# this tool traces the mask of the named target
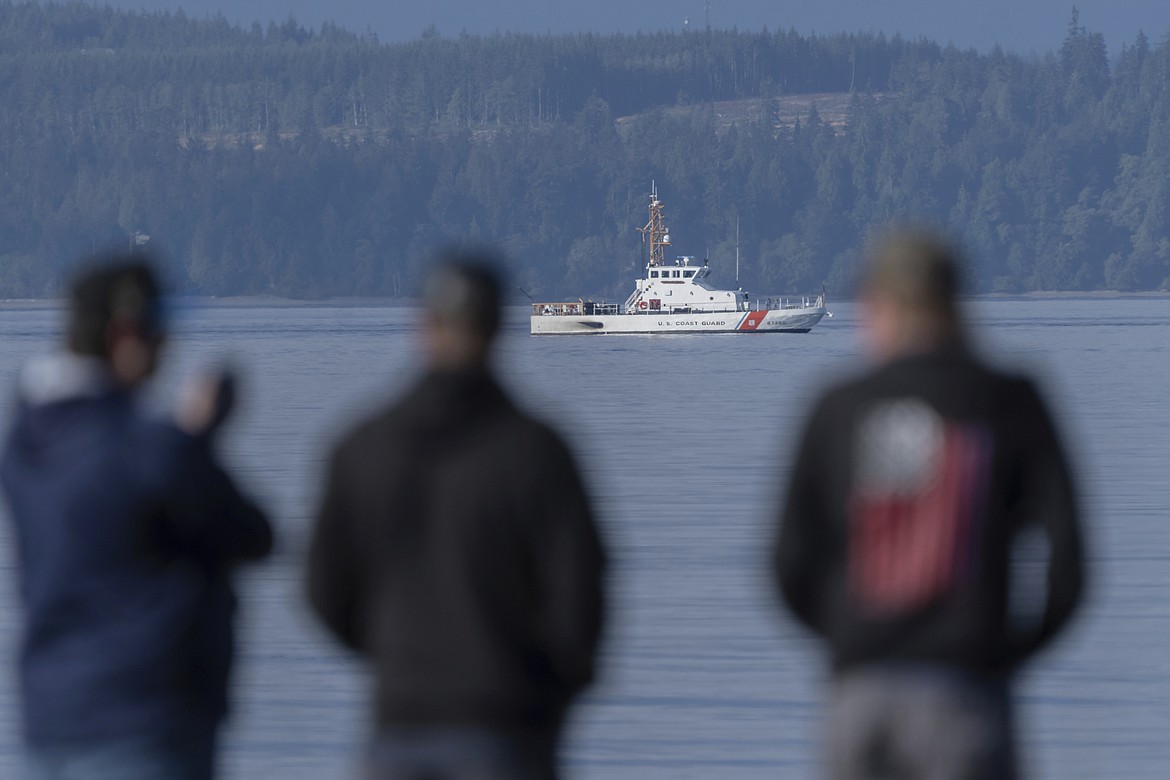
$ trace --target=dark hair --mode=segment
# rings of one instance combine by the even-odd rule
[[[163,332],[160,285],[152,268],[153,262],[149,256],[135,253],[109,256],[97,259],[76,275],[70,287],[70,313],[68,331],[68,346],[74,353],[108,359],[107,331],[109,324],[116,319],[137,326],[146,338],[159,338]]]
[[[497,255],[485,250],[454,250],[441,254],[425,286],[424,302],[431,315],[442,322],[459,327],[489,342],[493,339],[499,328],[501,316],[500,310],[502,297],[501,260]]]

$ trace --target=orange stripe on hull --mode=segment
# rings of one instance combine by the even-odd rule
[[[755,331],[761,325],[769,312],[769,310],[761,310],[759,311],[749,312],[745,317],[737,329],[740,331]]]

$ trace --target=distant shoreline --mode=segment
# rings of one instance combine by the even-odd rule
[[[390,308],[408,308],[419,304],[418,298],[369,297],[359,296],[312,299],[292,298],[265,295],[247,296],[168,296],[168,302],[174,307],[179,309],[195,306],[252,307],[260,305],[276,308],[341,307],[354,307],[379,306]],[[36,298],[32,299],[0,299],[0,309],[29,309],[58,308],[66,304],[65,298]]]
[[[174,296],[168,299],[178,309],[194,306],[251,307],[264,306],[275,308],[311,308],[315,307],[356,308],[366,307],[409,308],[420,305],[420,298],[371,297],[361,296],[312,299],[292,298],[264,295],[250,296]],[[1147,291],[1131,292],[1109,291],[1035,291],[1020,293],[984,293],[964,297],[969,300],[987,300],[1120,299],[1170,299],[1170,291]],[[66,299],[58,298],[38,299],[0,299],[0,308],[8,310],[58,308],[64,305]],[[851,302],[856,299],[852,296],[834,297],[830,292],[828,301]],[[518,302],[510,305],[528,307],[528,302]],[[793,296],[771,296],[776,297],[797,297]]]
[[[1039,291],[1019,293],[983,293],[966,297],[970,299],[1113,299],[1149,299],[1170,298],[1170,291],[1139,291],[1133,292],[1111,291]]]

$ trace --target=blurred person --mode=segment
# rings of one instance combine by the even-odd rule
[[[496,380],[488,363],[500,320],[500,283],[491,257],[458,253],[445,258],[425,286],[424,375],[402,398],[345,437],[333,454],[309,554],[308,587],[312,607],[334,635],[373,665],[376,730],[367,762],[368,777],[380,780],[544,780],[556,777],[556,748],[567,708],[592,679],[603,618],[603,547],[590,505],[569,450],[555,432],[517,407]]]
[[[33,360],[20,375],[15,419],[0,459],[0,475],[15,530],[23,621],[19,670],[27,778],[73,780],[206,780],[213,777],[217,732],[226,714],[235,602],[230,576],[236,563],[266,556],[273,540],[264,514],[241,493],[213,456],[212,441],[233,406],[230,382],[205,380],[187,390],[174,421],[150,419],[137,405],[137,395],[157,368],[164,340],[159,285],[145,256],[110,257],[77,276],[70,292],[66,349]]]
[[[874,368],[825,392],[811,413],[792,469],[773,563],[778,586],[793,615],[824,642],[831,662],[832,688],[828,710],[827,776],[836,780],[1008,780],[1019,776],[1012,722],[1011,686],[1020,667],[1061,632],[1082,597],[1084,563],[1077,504],[1065,456],[1045,403],[1031,380],[993,369],[971,351],[957,299],[961,269],[952,248],[929,234],[904,233],[888,238],[871,256],[861,299],[862,334]]]

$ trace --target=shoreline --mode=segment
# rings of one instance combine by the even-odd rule
[[[262,306],[275,308],[346,307],[364,307],[377,306],[391,308],[406,308],[419,305],[421,299],[365,296],[322,298],[317,299],[289,298],[265,295],[247,296],[182,296],[168,296],[164,299],[171,308],[180,309],[203,306],[240,307]],[[22,298],[18,299],[0,299],[0,309],[37,309],[60,308],[66,305],[67,298]]]
[[[266,295],[244,296],[192,296],[171,296],[166,299],[172,307],[177,309],[208,306],[235,307],[308,308],[318,307],[345,308],[381,307],[390,308],[409,308],[421,305],[421,299],[371,296],[336,297],[308,299]],[[1016,293],[984,293],[962,296],[962,300],[1147,300],[1170,299],[1170,291],[1145,291],[1129,292],[1097,290],[1093,291],[1039,291]],[[0,299],[0,310],[45,309],[62,308],[67,300],[63,298],[18,298],[14,299]],[[857,302],[854,296],[833,297],[830,293],[829,300],[839,302]],[[526,307],[528,302],[518,302],[504,306]]]

